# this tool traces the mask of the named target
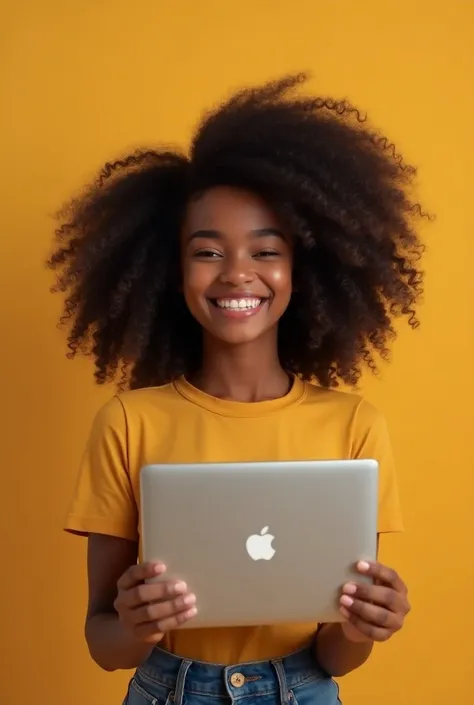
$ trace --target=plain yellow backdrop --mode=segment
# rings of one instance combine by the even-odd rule
[[[384,539],[383,558],[397,567],[410,586],[413,611],[402,634],[377,649],[369,664],[342,682],[343,699],[349,705],[447,705],[474,701],[473,606],[474,346],[474,198],[473,145],[474,5],[473,1],[287,0],[174,0],[99,0],[87,3],[70,0],[11,0],[4,5],[1,23],[1,206],[0,210],[1,360],[1,462],[0,699],[1,705],[115,705],[121,702],[129,673],[102,674],[90,661],[82,635],[85,604],[85,541],[62,534],[61,525],[92,414],[113,390],[94,388],[88,361],[66,362],[62,335],[55,326],[61,303],[47,292],[52,279],[41,264],[49,251],[53,211],[107,159],[140,143],[186,143],[201,111],[236,87],[297,70],[312,71],[312,90],[348,97],[363,107],[420,169],[420,193],[426,206],[437,214],[437,221],[424,230],[428,245],[426,291],[420,331],[401,330],[391,363],[378,379],[368,379],[364,392],[387,413],[397,454],[407,530],[403,536]]]

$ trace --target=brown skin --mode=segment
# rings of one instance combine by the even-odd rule
[[[135,668],[146,659],[154,645],[160,641],[166,631],[174,630],[195,615],[195,597],[187,591],[186,586],[175,581],[145,584],[145,580],[163,574],[167,568],[163,565],[137,564],[138,546],[135,542],[111,536],[92,534],[88,540],[88,569],[89,601],[86,622],[86,638],[91,656],[100,667],[109,671]]]
[[[278,322],[288,305],[292,292],[292,270],[293,264],[291,240],[285,229],[259,197],[243,191],[221,187],[212,189],[189,204],[182,236],[183,291],[188,308],[203,328],[203,365],[198,375],[192,380],[194,384],[208,393],[219,398],[252,402],[281,397],[288,392],[289,380],[279,361],[277,346]],[[245,294],[266,300],[260,312],[246,320],[236,320],[225,317],[210,301],[220,298],[238,298]]]
[[[183,293],[190,311],[203,328],[203,365],[191,382],[207,393],[222,399],[249,402],[278,398],[287,394],[290,379],[279,363],[277,344],[278,322],[291,299],[293,259],[291,237],[262,200],[247,192],[224,187],[211,189],[189,203],[182,234]],[[105,670],[128,669],[136,667],[146,659],[155,643],[159,643],[165,632],[177,629],[197,614],[196,599],[184,585],[171,581],[145,584],[146,579],[163,574],[167,570],[164,565],[137,564],[138,547],[135,542],[109,536],[90,535],[88,545],[89,602],[86,624],[86,637],[92,658]],[[315,642],[315,655],[322,667],[331,675],[342,675],[360,666],[368,657],[375,641],[385,641],[400,628],[409,609],[406,587],[394,572],[376,562],[365,571],[374,578],[374,585],[352,583],[344,586],[340,609],[345,620],[342,624],[322,625]],[[263,301],[255,314],[237,318],[226,315],[215,304],[217,299],[255,298]]]
[[[347,620],[339,624],[325,624],[319,630],[315,643],[315,653],[318,663],[331,675],[337,677],[342,676],[357,668],[366,661],[372,650],[374,643],[386,641],[403,627],[404,620],[410,610],[407,587],[395,571],[377,562],[360,562],[356,569],[362,574],[370,576],[373,580],[373,584],[351,582],[343,586],[340,602],[341,615]]]

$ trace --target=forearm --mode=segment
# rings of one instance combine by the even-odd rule
[[[135,668],[145,661],[151,652],[153,646],[136,641],[131,633],[124,628],[116,613],[105,613],[92,616],[87,621],[85,631],[88,646],[91,657],[101,668],[107,671],[122,670],[127,670]]]
[[[332,624],[324,624],[317,633],[315,641],[315,656],[318,663],[325,672],[334,677],[340,677],[356,669],[360,666],[368,659],[373,647],[373,641],[364,641],[359,643],[350,641],[346,638],[339,623]]]

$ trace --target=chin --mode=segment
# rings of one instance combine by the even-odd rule
[[[233,336],[229,335],[214,335],[213,337],[225,344],[230,345],[242,345],[251,343],[257,340],[261,336],[257,335],[243,335],[242,334]]]
[[[208,330],[208,333],[215,339],[227,345],[240,345],[252,343],[262,337],[268,331],[252,331],[248,330],[246,331],[241,328],[240,331],[237,326],[234,330]]]

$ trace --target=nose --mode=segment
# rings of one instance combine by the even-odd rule
[[[234,286],[241,286],[252,282],[254,278],[254,274],[249,266],[249,262],[244,258],[238,258],[230,259],[224,262],[224,266],[220,274],[219,278],[222,283]]]

